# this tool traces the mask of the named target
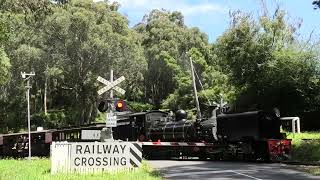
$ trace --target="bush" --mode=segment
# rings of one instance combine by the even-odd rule
[[[70,123],[67,122],[69,122],[67,117],[64,111],[50,111],[46,114],[42,113],[33,114],[31,122],[32,121],[34,126],[42,126],[48,129],[52,128],[56,128],[66,126]]]
[[[128,109],[132,110],[130,111],[139,112],[151,110],[153,109],[153,105],[147,103],[133,102],[127,102]]]

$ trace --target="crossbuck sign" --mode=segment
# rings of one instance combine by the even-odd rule
[[[112,82],[109,81],[99,76],[98,76],[97,80],[102,83],[106,85],[106,86],[98,91],[99,96],[100,95],[108,91],[108,90],[113,89],[120,93],[120,94],[124,94],[125,92],[125,90],[117,86],[120,83],[126,79],[124,78],[126,77],[122,76],[114,81]]]

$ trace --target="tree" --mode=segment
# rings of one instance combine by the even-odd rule
[[[311,3],[314,5],[314,9],[316,9],[320,8],[320,0],[315,0]]]
[[[0,18],[0,86],[4,84],[8,81],[9,77],[9,72],[10,65],[11,67],[10,61],[2,46],[3,46],[3,43],[7,40],[8,36],[8,29],[6,26],[3,18]]]
[[[171,12],[163,10],[154,10],[149,13],[151,14],[146,15],[141,23],[135,26],[136,31],[141,34],[142,44],[145,50],[145,57],[148,63],[148,69],[145,75],[146,93],[146,98],[151,100],[150,101],[154,104],[156,108],[160,108],[162,101],[176,90],[178,81],[176,77],[177,71],[184,71],[188,70],[190,66],[188,64],[189,59],[186,53],[192,47],[198,48],[201,53],[205,56],[208,56],[209,46],[207,36],[196,28],[187,28],[184,24],[182,13],[176,12]]]
[[[310,99],[318,99],[317,89],[318,89],[319,65],[316,54],[306,46],[301,46],[299,41],[295,38],[294,33],[300,25],[288,24],[285,20],[285,12],[278,9],[272,17],[264,16],[260,17],[259,22],[254,21],[250,16],[239,13],[234,13],[232,20],[231,27],[220,37],[215,45],[215,53],[218,58],[221,65],[225,71],[224,72],[229,74],[232,82],[236,87],[237,96],[236,109],[240,111],[254,109],[268,109],[279,106],[283,113],[289,115],[293,115],[305,109],[311,108],[310,103]],[[315,103],[312,103],[314,108]]]
[[[56,100],[62,98],[68,101],[56,101],[55,104],[61,108],[65,108],[71,116],[73,123],[83,124],[94,120],[96,116],[96,103],[98,98],[96,93],[98,86],[96,79],[98,75],[105,77],[109,77],[110,68],[115,71],[115,77],[126,76],[126,87],[128,99],[140,98],[139,92],[143,92],[142,86],[137,86],[142,80],[142,74],[145,68],[145,63],[139,43],[135,32],[128,28],[128,22],[126,18],[115,11],[107,4],[103,2],[95,3],[91,1],[72,1],[65,6],[65,8],[56,7],[52,16],[46,19],[44,36],[46,40],[45,43],[47,58],[51,60],[49,64],[49,68],[54,67],[53,63],[62,71],[58,89],[59,93],[55,98]]]
[[[0,48],[0,86],[3,85],[8,81],[9,77],[9,70],[11,65],[10,64],[9,58],[8,58],[6,54],[2,48]]]
[[[0,115],[5,121],[0,127],[8,127],[5,131],[17,131],[24,127],[25,109],[24,85],[20,73],[34,71],[37,75],[32,79],[31,100],[31,112],[33,116],[32,126],[42,126],[53,127],[88,123],[95,120],[97,111],[96,105],[99,98],[97,92],[99,84],[96,80],[97,76],[109,77],[110,68],[114,70],[116,79],[122,75],[126,76],[126,83],[122,84],[127,93],[125,98],[138,101],[144,96],[143,75],[146,68],[146,64],[140,44],[137,33],[128,27],[128,20],[116,11],[118,5],[105,2],[95,2],[88,0],[64,1],[57,3],[50,1],[28,1],[23,0],[15,1],[4,1],[1,7],[0,18],[11,32],[3,43],[3,47],[12,66],[9,70],[10,78],[6,85],[1,87],[3,91],[1,101],[0,112],[7,112]],[[7,64],[7,59],[0,58],[1,62]]]

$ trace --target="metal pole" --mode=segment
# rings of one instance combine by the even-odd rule
[[[110,81],[112,85],[113,82],[113,71],[111,68],[110,77]],[[113,91],[111,88],[110,93],[110,99],[113,99]]]
[[[112,116],[114,116],[113,111],[114,109],[113,102],[114,104],[113,99],[113,89],[110,90],[110,95],[111,103],[112,103],[110,107],[111,108],[109,112],[110,114],[111,112]],[[113,82],[113,71],[111,68],[110,77],[110,81],[112,85]],[[110,134],[111,132],[110,136],[113,141],[113,130],[111,126],[110,128]]]
[[[28,155],[28,159],[31,160],[31,135],[30,120],[30,97],[29,99],[30,95],[30,88],[31,88],[29,83],[30,79],[30,77],[27,81],[27,88],[26,86],[27,90],[26,94],[27,98],[27,112],[28,116],[27,114],[28,118],[28,148],[29,152]]]
[[[197,119],[201,119],[201,113],[199,103],[197,92],[196,86],[194,73],[194,69],[192,61],[192,58],[190,57],[191,70],[192,76],[192,80],[194,93],[195,97],[197,112]]]

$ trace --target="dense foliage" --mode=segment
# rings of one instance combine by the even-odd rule
[[[307,110],[314,110],[319,108],[319,74],[320,76],[319,68],[318,55],[315,49],[309,44],[298,41],[295,37],[295,32],[300,25],[298,24],[288,24],[285,20],[285,11],[277,10],[271,17],[265,16],[260,17],[259,21],[255,21],[248,15],[237,12],[232,15],[232,21],[231,28],[220,37],[215,45],[215,52],[225,73],[229,74],[232,84],[236,85],[237,93],[235,110],[260,109],[278,107],[282,110],[283,114],[291,115],[300,111]]]
[[[125,75],[126,79],[120,86],[127,91],[124,96],[117,93],[117,97],[126,99],[132,109],[139,111],[149,109],[170,109],[175,110],[181,108],[194,112],[194,103],[190,67],[190,57],[195,68],[201,108],[205,109],[208,105],[223,99],[234,105],[232,111],[239,111],[278,107],[287,115],[294,115],[300,112],[319,109],[320,101],[319,62],[318,47],[297,38],[296,33],[301,24],[288,23],[285,12],[277,9],[275,14],[262,16],[257,20],[245,13],[235,12],[231,14],[230,26],[214,43],[210,44],[207,35],[196,28],[190,28],[185,25],[183,13],[160,10],[153,10],[142,19],[140,23],[129,29],[127,18],[118,12],[119,3],[97,2],[90,0],[55,1],[43,0],[2,0],[0,5],[0,127],[2,132],[19,131],[26,126],[26,111],[25,82],[21,77],[20,72],[35,72],[36,76],[31,81],[31,101],[32,127],[43,126],[47,128],[88,123],[103,119],[97,111],[97,103],[104,96],[98,96],[97,91],[103,85],[96,81],[98,76],[109,77],[109,72],[113,68],[115,78]]]

